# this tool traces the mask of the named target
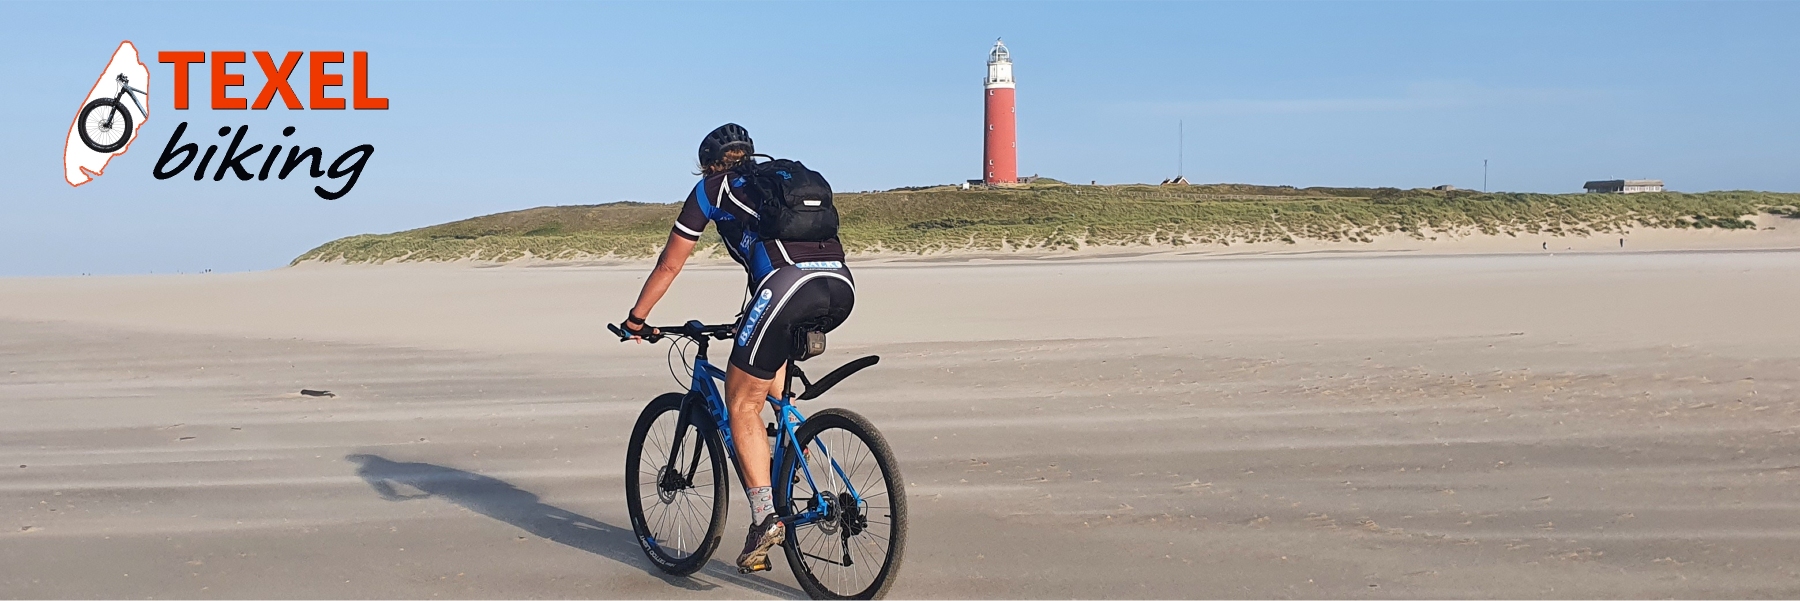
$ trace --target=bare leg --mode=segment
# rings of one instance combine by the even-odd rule
[[[778,370],[774,379],[764,380],[742,371],[735,366],[728,366],[725,387],[730,424],[745,488],[771,486],[770,465],[771,452],[762,411],[767,403],[766,397],[780,394],[785,368]]]
[[[782,374],[779,370],[773,380],[763,380],[731,366],[727,370],[725,389],[731,431],[734,438],[741,478],[751,503],[752,519],[743,553],[738,556],[736,564],[742,573],[770,569],[768,551],[784,542],[786,529],[776,518],[772,500],[770,465],[771,451],[762,416],[767,397],[781,392]]]

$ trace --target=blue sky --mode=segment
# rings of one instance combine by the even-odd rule
[[[1017,62],[1020,171],[1079,182],[1155,182],[1176,173],[1176,122],[1186,122],[1186,175],[1193,181],[1300,185],[1481,187],[1482,159],[1491,160],[1491,189],[1571,193],[1589,178],[1662,178],[1675,190],[1800,190],[1800,3],[1347,3],[903,3],[438,4],[394,3],[0,4],[0,109],[0,276],[268,269],[336,236],[406,229],[488,213],[545,205],[679,200],[691,184],[695,145],[705,132],[727,120],[748,126],[764,152],[805,160],[846,191],[956,182],[979,175],[982,61],[994,38],[1004,36]],[[370,51],[372,93],[392,99],[389,111],[213,111],[205,108],[205,68],[195,68],[193,110],[172,111],[170,66],[150,62],[159,50],[315,50]],[[249,182],[151,178],[151,168],[176,125],[186,121],[190,139],[223,126],[250,125],[247,144],[296,141],[321,147],[329,159],[364,142],[377,148],[361,181],[345,198],[326,202],[311,193],[312,180]],[[152,68],[151,118],[134,146],[92,184],[73,189],[61,180],[61,147],[70,119],[99,68],[124,38],[135,42]],[[263,81],[253,62],[237,66],[252,97]],[[304,97],[304,63],[292,81]]]

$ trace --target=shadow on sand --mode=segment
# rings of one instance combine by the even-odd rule
[[[358,465],[357,474],[385,499],[394,502],[436,497],[558,543],[638,568],[673,585],[690,590],[715,590],[718,585],[691,577],[674,577],[657,570],[644,557],[630,529],[618,527],[541,502],[538,496],[497,478],[428,463],[396,462],[376,455],[354,454],[345,459]],[[758,577],[742,575],[715,560],[696,574],[771,596],[799,599],[807,597],[802,591]],[[396,485],[420,491],[416,494],[402,493]]]

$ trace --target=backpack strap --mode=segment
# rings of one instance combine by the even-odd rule
[[[723,196],[729,199],[753,217],[760,219],[761,216],[756,209],[746,204],[735,195],[731,190],[731,178],[727,177],[721,181],[720,191]],[[740,184],[744,176],[740,176]]]
[[[766,249],[757,236],[753,228],[744,228],[741,240],[725,240],[726,245],[732,248],[734,255],[741,257],[753,278],[762,278],[774,270],[773,262]],[[706,186],[706,178],[703,177],[696,185],[694,194],[704,215],[715,223],[725,220],[735,219],[728,212],[714,204],[707,193]],[[728,189],[730,178],[725,178],[721,191],[735,202],[738,202]]]

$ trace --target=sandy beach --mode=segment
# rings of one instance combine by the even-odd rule
[[[1543,250],[1534,239],[1501,249],[1415,248],[1006,259],[959,257],[857,264],[858,306],[814,371],[870,353],[884,360],[813,403],[864,413],[892,440],[911,488],[911,542],[893,597],[1465,598],[1469,597],[1800,597],[1800,246],[1783,230],[1701,243],[1594,238]],[[663,346],[619,344],[603,331],[635,297],[645,266],[306,265],[257,273],[0,279],[0,597],[478,597],[801,598],[783,559],[772,572],[741,577],[719,560],[689,580],[659,577],[631,539],[622,494],[624,443],[637,412],[656,394],[674,389]],[[735,312],[743,272],[709,262],[688,269],[650,321],[726,320]],[[740,538],[747,512],[734,505],[726,546]],[[336,397],[301,397],[301,388],[331,390]]]

